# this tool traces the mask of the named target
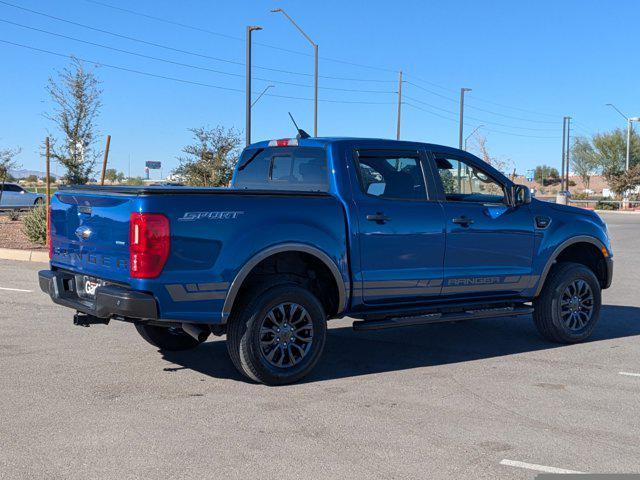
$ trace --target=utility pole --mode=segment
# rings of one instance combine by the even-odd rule
[[[318,79],[319,75],[318,72],[319,68],[318,63],[319,56],[318,55],[318,45],[312,42],[314,49],[314,137],[318,137]]]
[[[570,129],[571,117],[567,117],[567,135],[566,158],[566,191],[569,192],[570,190],[569,176],[570,166]]]
[[[282,13],[313,47],[314,51],[314,137],[318,137],[318,131],[317,127],[318,121],[318,60],[318,46],[286,12],[281,8],[271,10],[272,13]]]
[[[564,176],[565,168],[565,152],[566,132],[566,128],[567,118],[566,115],[563,119],[562,145],[562,155],[561,178],[561,185],[560,192],[565,191],[565,174]],[[543,182],[544,184],[544,179]]]
[[[262,30],[262,27],[256,26],[247,26],[246,29],[246,102],[246,124],[245,126],[246,146],[250,145],[251,141],[251,40],[252,32],[256,30]]]
[[[464,126],[463,128],[464,114],[464,97],[466,92],[470,92],[472,90],[469,88],[461,88],[460,93],[460,107],[459,130],[459,149],[463,149],[463,132]]]
[[[50,140],[47,136],[45,140],[46,172],[45,182],[46,188],[46,195],[45,202],[46,214],[46,237],[47,245],[51,245],[50,242],[50,190]]]
[[[397,132],[396,139],[400,141],[401,127],[401,114],[402,96],[402,92],[403,74],[401,69],[399,73],[398,88],[398,94],[397,117]]]
[[[101,175],[101,185],[104,185],[105,178],[109,152],[111,136],[107,135],[106,141],[106,145],[104,155],[102,168]]]

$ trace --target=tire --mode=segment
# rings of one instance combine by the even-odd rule
[[[533,301],[534,311],[533,318],[536,326],[541,335],[552,342],[570,344],[584,341],[591,335],[599,319],[601,304],[601,287],[599,281],[590,269],[580,264],[567,262],[555,265],[548,275],[540,295]]]
[[[181,329],[174,327],[165,327],[142,324],[136,324],[135,327],[144,340],[153,345],[161,350],[170,351],[180,351],[192,349],[200,345],[200,342],[186,333]]]
[[[41,198],[37,198],[34,203],[34,206],[40,206],[44,204],[44,200]]]
[[[294,284],[274,286],[255,295],[241,311],[230,319],[227,329],[227,348],[233,364],[240,372],[251,380],[273,386],[293,383],[303,378],[315,367],[323,351],[326,339],[326,317],[323,307],[316,297],[306,289]]]

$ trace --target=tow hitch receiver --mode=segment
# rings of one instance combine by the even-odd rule
[[[109,319],[105,318],[101,318],[91,315],[86,314],[81,312],[76,312],[73,320],[73,324],[77,326],[88,327],[93,324],[101,324],[108,325]]]

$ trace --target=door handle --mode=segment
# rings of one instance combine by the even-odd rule
[[[376,212],[376,214],[370,214],[366,215],[366,219],[369,221],[373,221],[377,223],[382,224],[390,220],[390,217],[389,217],[385,215],[381,212]]]
[[[474,223],[474,220],[465,216],[460,216],[462,217],[457,217],[452,219],[453,224],[458,224],[464,227],[468,227],[470,225]]]

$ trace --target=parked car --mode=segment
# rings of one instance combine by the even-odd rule
[[[162,350],[184,350],[197,347],[211,334],[226,334],[229,354],[235,367],[249,379],[272,385],[295,382],[309,373],[320,359],[325,343],[328,319],[350,316],[359,331],[491,317],[511,317],[531,314],[541,335],[553,342],[572,343],[588,339],[600,317],[601,291],[611,284],[613,268],[612,253],[605,223],[592,211],[534,200],[526,186],[516,185],[497,170],[465,151],[432,144],[368,139],[298,138],[256,143],[244,149],[235,171],[231,188],[198,188],[165,186],[115,187],[83,186],[63,188],[54,195],[51,210],[51,267],[39,273],[40,287],[57,303],[77,311],[73,322],[85,326],[117,320],[132,322],[145,340]]]
[[[44,195],[30,192],[19,185],[14,183],[5,183],[0,201],[0,208],[22,208],[31,207],[35,205],[39,205],[44,203]]]

